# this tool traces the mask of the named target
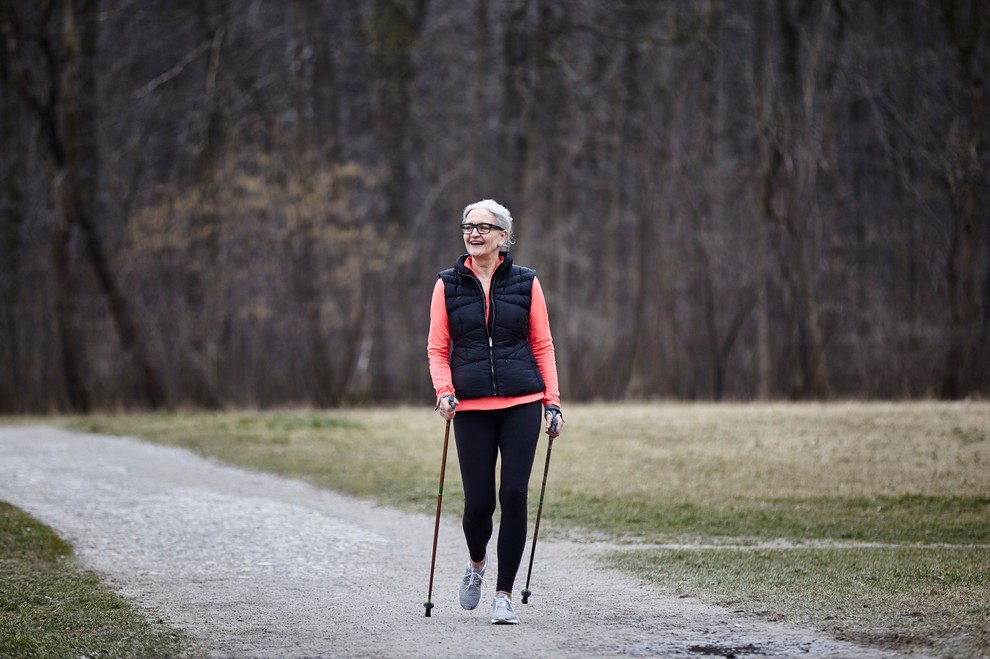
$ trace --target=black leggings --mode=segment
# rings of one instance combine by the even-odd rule
[[[501,453],[501,472],[498,496],[501,512],[497,549],[499,567],[496,590],[511,592],[525,548],[528,522],[527,511],[528,486],[542,422],[542,403],[536,401],[504,409],[458,412],[454,418],[455,438],[465,497],[465,506],[462,524],[471,560],[479,562],[485,558],[488,544],[493,532],[493,517],[496,506],[496,461]]]

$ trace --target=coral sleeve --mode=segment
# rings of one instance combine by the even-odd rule
[[[453,394],[454,390],[449,362],[451,345],[449,326],[449,320],[447,315],[443,281],[438,279],[433,292],[430,313],[430,324],[427,348],[430,372],[437,399],[447,394]]]
[[[560,396],[554,349],[545,297],[537,277],[533,281],[530,311],[530,341],[532,350],[545,385],[545,390],[543,396],[543,403],[560,406]]]

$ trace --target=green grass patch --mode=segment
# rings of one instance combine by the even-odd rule
[[[771,619],[818,627],[835,637],[900,651],[959,657],[985,656],[990,648],[990,600],[990,549],[985,548],[905,547],[663,549],[612,553],[606,562],[655,583],[672,594],[697,597],[736,610]]]
[[[811,540],[822,539],[891,543],[955,543],[966,544],[990,542],[990,498],[970,496],[879,496],[864,498],[825,497],[802,499],[731,499],[715,503],[708,502],[665,500],[644,501],[634,499],[618,500],[564,491],[553,495],[553,523],[603,530],[634,542],[664,542],[680,535],[762,540],[782,538]]]
[[[188,639],[159,620],[150,622],[132,605],[112,592],[92,573],[81,569],[76,562],[71,547],[48,528],[13,506],[0,501],[0,656],[16,658],[103,657],[185,657],[199,656]]]

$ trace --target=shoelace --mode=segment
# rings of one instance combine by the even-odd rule
[[[484,578],[479,570],[472,568],[469,574],[465,575],[462,582],[462,589],[466,590],[471,588],[473,586],[480,586],[484,584]]]

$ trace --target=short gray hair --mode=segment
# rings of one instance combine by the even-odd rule
[[[464,209],[462,215],[462,221],[466,219],[470,211],[477,209],[488,210],[495,218],[495,223],[507,232],[507,238],[499,250],[502,252],[508,252],[510,246],[514,244],[513,219],[508,209],[492,199],[486,199],[468,205]]]

